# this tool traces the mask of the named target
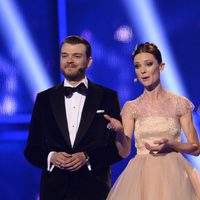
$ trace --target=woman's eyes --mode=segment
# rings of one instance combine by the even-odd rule
[[[134,66],[137,70],[139,67],[139,65],[135,64]]]
[[[153,64],[153,62],[147,62],[146,65],[148,66],[152,66]]]
[[[145,66],[149,67],[153,65],[154,64],[153,61],[150,61],[146,62],[142,64],[134,64],[135,69],[139,69],[140,67]]]
[[[143,65],[145,66],[152,66],[153,64],[153,62],[148,62]],[[137,69],[142,65],[136,64],[133,66]]]

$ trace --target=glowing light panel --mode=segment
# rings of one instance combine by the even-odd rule
[[[12,50],[12,55],[13,59],[17,62],[23,73],[24,78],[31,91],[35,94],[40,91],[44,90],[52,85],[52,83],[47,73],[46,72],[45,67],[41,59],[38,54],[35,46],[31,38],[31,36],[16,6],[13,1],[8,1],[0,0],[0,20],[1,30],[6,41],[8,49]]]

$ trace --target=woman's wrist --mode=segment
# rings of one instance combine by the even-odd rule
[[[168,140],[167,143],[169,148],[175,149],[176,145],[175,146],[175,141],[171,140]]]
[[[173,141],[171,140],[170,142],[170,140],[166,143],[168,143],[169,148],[173,149],[178,152],[186,153],[190,153],[189,154],[193,152],[194,151],[198,150],[199,146],[198,144],[194,143],[185,143]]]
[[[125,135],[123,131],[122,130],[120,131],[116,131],[116,136],[117,140],[121,141],[125,139]]]

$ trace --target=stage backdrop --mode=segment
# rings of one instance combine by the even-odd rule
[[[135,75],[131,55],[136,45],[142,42],[155,42],[163,52],[163,57],[166,67],[161,77],[164,85],[173,92],[187,96],[195,104],[194,118],[197,129],[200,134],[200,118],[198,110],[200,102],[200,96],[199,92],[200,78],[199,56],[200,14],[199,10],[200,2],[196,1],[177,0],[172,2],[161,0],[140,1],[136,0],[117,0],[113,1],[103,0],[99,1],[89,0],[59,0],[55,1],[41,0],[28,1],[24,0],[0,0],[0,87],[1,91],[0,102],[0,199],[11,200],[38,200],[40,170],[30,165],[25,159],[23,154],[28,132],[28,126],[36,94],[41,91],[58,83],[62,80],[59,68],[59,44],[66,35],[81,35],[91,43],[93,51],[93,63],[88,72],[88,77],[93,81],[116,90],[119,95],[121,108],[127,100],[134,99],[142,93],[142,86],[134,81]],[[131,155],[126,159],[112,166],[112,176],[113,184],[132,156],[136,154],[133,146]],[[199,170],[199,158],[188,157]]]

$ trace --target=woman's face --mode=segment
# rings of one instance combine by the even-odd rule
[[[137,76],[139,80],[143,85],[144,87],[149,88],[153,87],[155,85],[160,82],[160,69],[161,71],[164,67],[164,63],[159,64],[157,60],[152,53],[139,53],[134,57],[134,61],[135,71]]]

